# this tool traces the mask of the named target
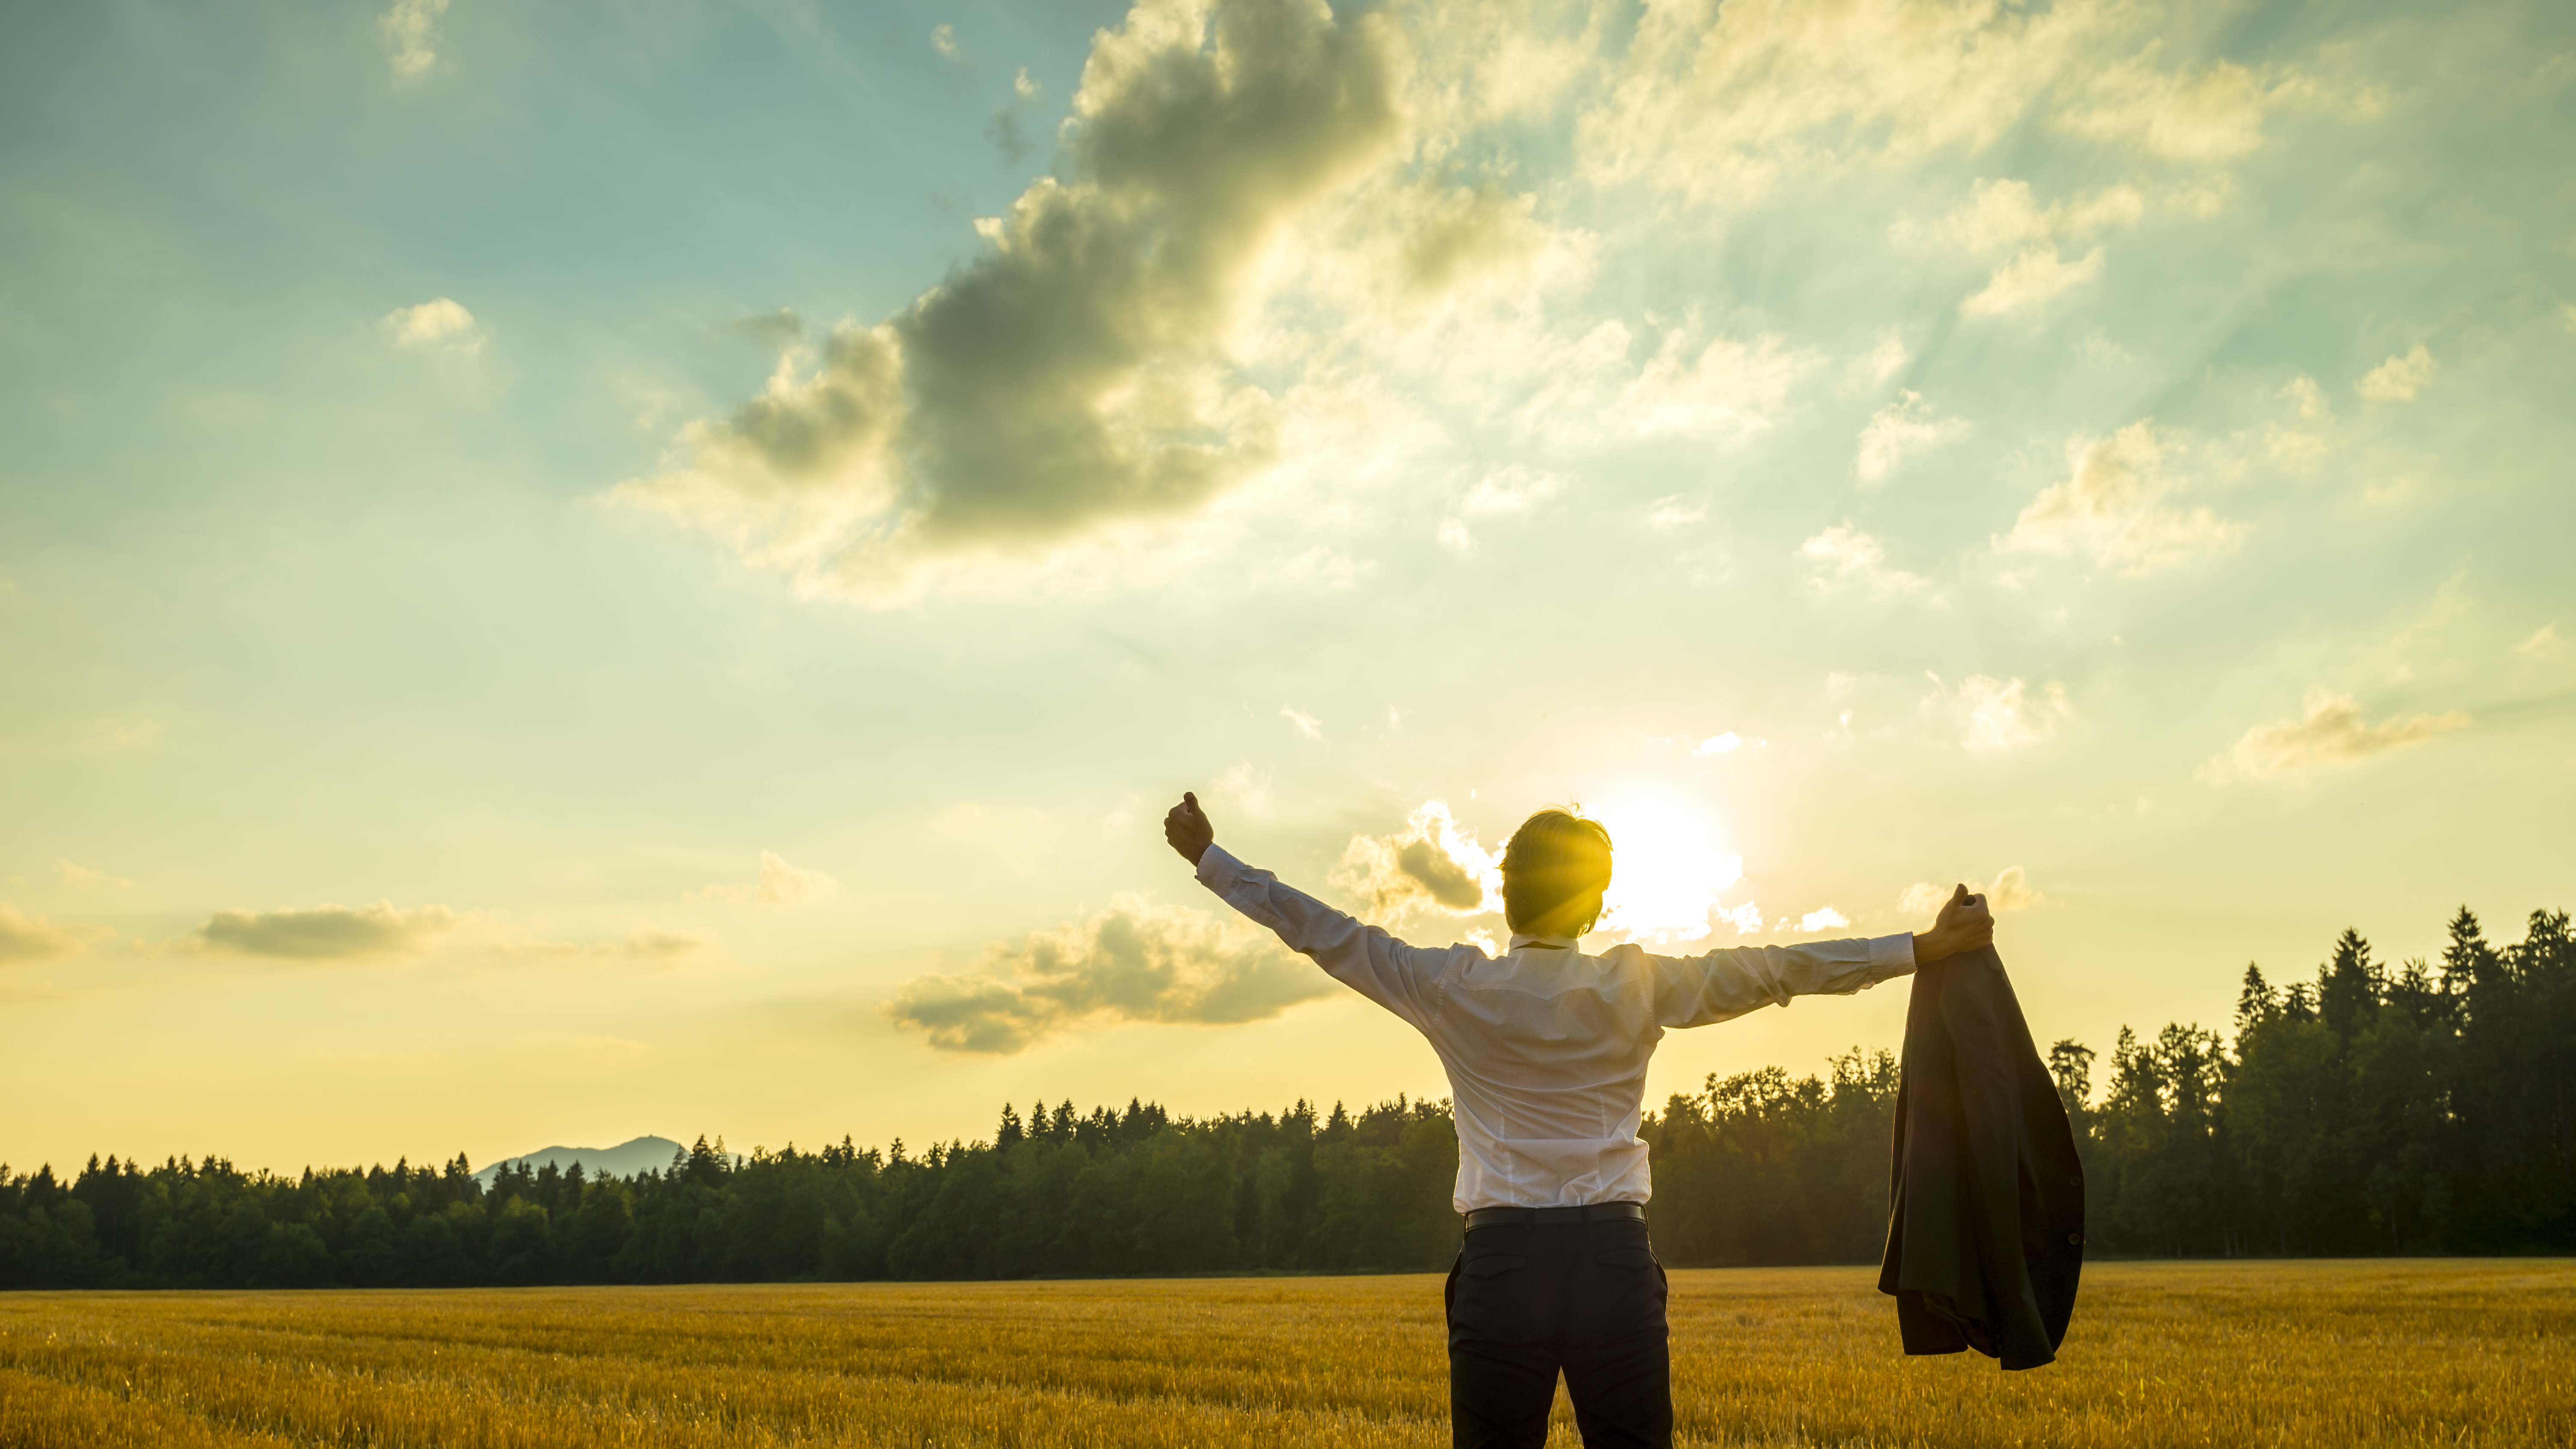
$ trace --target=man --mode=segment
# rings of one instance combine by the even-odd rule
[[[1650,1195],[1648,1148],[1638,1136],[1647,1063],[1664,1029],[1708,1025],[1805,993],[1847,994],[1991,941],[1993,924],[1981,898],[1958,886],[1930,932],[1661,957],[1626,944],[1589,956],[1576,943],[1597,924],[1612,875],[1612,842],[1600,824],[1564,810],[1540,810],[1512,835],[1501,865],[1510,947],[1498,958],[1470,945],[1415,947],[1289,887],[1223,851],[1193,793],[1165,818],[1166,837],[1207,887],[1332,975],[1411,1024],[1428,1039],[1448,1074],[1461,1157],[1452,1204],[1466,1217],[1465,1241],[1446,1286],[1454,1444],[1460,1449],[1540,1449],[1561,1370],[1586,1446],[1670,1446],[1672,1428],[1664,1276],[1651,1251],[1643,1208]]]

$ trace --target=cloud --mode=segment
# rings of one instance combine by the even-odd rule
[[[403,910],[383,901],[357,908],[333,906],[263,912],[220,910],[187,939],[202,949],[294,960],[339,960],[415,952],[458,923],[458,914],[442,904]]]
[[[2526,657],[2536,659],[2547,658],[2557,653],[2563,641],[2552,623],[2544,625],[2514,647],[2516,652]]]
[[[1757,902],[1747,901],[1734,908],[1712,906],[1707,914],[1711,930],[1721,923],[1731,926],[1738,936],[1762,933],[1764,926],[1764,918]]]
[[[1556,493],[1565,480],[1559,475],[1514,465],[1486,475],[1459,500],[1456,513],[1443,519],[1438,531],[1439,541],[1463,552],[1474,548],[1474,538],[1465,518],[1525,514]]]
[[[980,974],[927,974],[905,982],[884,1011],[897,1025],[925,1031],[933,1048],[1002,1055],[1019,1052],[1044,1037],[1097,1024],[1132,1021],[1231,1025],[1274,1017],[1291,1005],[1336,991],[1331,979],[1268,935],[1235,928],[1206,913],[1121,894],[1102,912],[991,949]]]
[[[63,925],[0,903],[0,966],[38,963],[80,955],[90,937],[108,934],[103,928]]]
[[[1899,331],[1893,327],[1883,329],[1871,351],[1855,359],[1850,368],[1853,379],[1871,387],[1882,387],[1892,380],[1912,359]]]
[[[2294,403],[2301,420],[2311,422],[2327,421],[2332,417],[2332,407],[2325,391],[2312,377],[2303,374],[2296,377],[2280,391],[2279,397]]]
[[[2420,714],[2401,720],[2393,718],[2375,725],[2366,722],[2353,698],[2318,689],[2307,694],[2302,718],[2251,728],[2224,759],[2213,763],[2211,777],[2256,780],[2319,766],[2352,762],[2469,727],[2473,720],[2467,713]]]
[[[714,949],[716,938],[705,933],[646,926],[635,929],[623,940],[610,942],[576,943],[541,942],[522,944],[504,944],[496,948],[506,954],[561,960],[638,960],[663,963]]]
[[[2135,224],[2144,214],[2144,197],[2130,186],[2115,186],[2041,207],[2025,180],[1981,178],[1974,183],[1968,200],[1934,223],[1899,222],[1893,229],[1894,240],[1908,247],[1945,246],[1998,262],[1985,287],[1963,300],[1958,310],[1966,318],[1998,317],[2039,307],[2070,290],[2100,277],[2105,251],[2099,244],[2072,261],[2061,250],[2112,230]]]
[[[395,77],[408,80],[423,75],[437,63],[437,46],[442,43],[437,27],[451,0],[398,0],[378,18],[377,28]]]
[[[1703,739],[1692,751],[1694,756],[1705,756],[1729,753],[1738,748],[1742,743],[1739,735],[1731,731]]]
[[[661,512],[809,585],[879,595],[919,586],[919,568],[934,555],[1047,547],[1117,522],[1169,517],[1200,507],[1275,457],[1278,400],[1239,371],[1228,345],[1259,298],[1258,265],[1291,217],[1393,154],[1402,49],[1383,16],[1338,21],[1322,0],[1142,0],[1120,26],[1097,36],[1073,103],[1056,172],[1030,185],[1003,216],[979,223],[987,249],[884,324],[836,327],[810,373],[801,354],[786,358],[765,392],[729,416],[683,429],[667,470],[614,488],[611,499]]]
[[[1908,454],[1932,448],[1966,435],[1973,426],[1961,418],[1935,418],[1918,393],[1907,389],[1877,412],[1859,435],[1854,474],[1863,483],[1883,482]]]
[[[805,335],[805,322],[793,308],[782,306],[767,312],[729,319],[719,325],[719,331],[728,336],[743,339],[770,351],[783,351],[799,343]]]
[[[1410,812],[1404,829],[1386,836],[1353,836],[1327,881],[1358,900],[1362,917],[1385,925],[1420,909],[1456,916],[1472,915],[1501,910],[1499,857],[1485,851],[1468,832],[1461,830],[1444,801],[1430,800]]]
[[[413,306],[398,308],[385,315],[381,324],[397,346],[411,350],[451,350],[471,356],[479,353],[483,341],[475,318],[464,306],[444,296]]]
[[[942,57],[954,62],[964,62],[964,50],[955,33],[953,25],[946,23],[935,25],[930,37],[932,46]]]
[[[1684,505],[1681,495],[1675,494],[1658,499],[1649,511],[1646,522],[1659,531],[1701,522],[1707,517],[1706,505]]]
[[[2419,344],[2403,356],[2392,356],[2361,378],[2356,385],[2356,392],[2366,400],[2382,402],[2412,401],[2430,382],[2438,371],[2438,365],[2425,346]]]
[[[1518,410],[1515,420],[1523,431],[1569,446],[1595,446],[1660,437],[1709,437],[1735,441],[1771,427],[1794,384],[1821,363],[1818,353],[1789,346],[1778,334],[1748,340],[1719,336],[1701,343],[1696,326],[1687,322],[1664,330],[1649,360],[1634,369],[1628,360],[1636,337],[1624,323],[1606,320],[1566,349],[1549,370],[1550,379]]]
[[[1280,717],[1287,719],[1307,739],[1321,741],[1323,737],[1320,719],[1283,704],[1279,711]]]
[[[2039,306],[2076,287],[2100,277],[2105,250],[2097,245],[2077,261],[2068,262],[2051,249],[2035,248],[2021,253],[1998,269],[1984,288],[1961,301],[1960,315],[1972,318],[1997,317]]]
[[[1844,524],[1830,527],[1804,541],[1798,552],[1811,563],[1811,582],[1820,587],[1851,585],[1879,593],[1909,593],[1929,588],[1931,582],[1927,578],[1887,567],[1885,550],[1875,539]]]
[[[1850,926],[1849,919],[1833,907],[1828,905],[1804,914],[1798,924],[1798,929],[1807,932]]]
[[[2020,865],[2010,865],[1999,871],[1991,887],[1972,880],[1964,882],[1971,893],[1984,895],[1990,911],[1998,914],[2028,909],[2045,903],[2046,898],[2029,884],[2025,870]],[[1898,902],[1898,912],[1911,916],[1935,915],[1949,899],[1951,888],[1927,882],[1917,882],[1901,893]]]
[[[2135,140],[2157,155],[2188,160],[2219,161],[2234,159],[2261,146],[2265,109],[2283,99],[2313,90],[2306,80],[2277,70],[2260,73],[2223,60],[2194,73],[2157,71],[2149,62],[2153,48],[2144,55],[2108,68],[2087,86],[2087,104],[2061,112],[2057,121],[2068,129],[2097,138]]]
[[[2105,439],[2077,437],[2069,443],[2070,478],[2043,491],[2020,513],[2011,532],[1994,540],[1997,552],[2067,556],[2134,578],[2175,567],[2233,546],[2243,530],[2220,519],[2204,506],[2185,507],[2171,500],[2182,490],[2170,469],[2181,440],[2147,420],[2136,421]]]
[[[1595,185],[1633,182],[1711,211],[1741,212],[1788,185],[1812,185],[1865,167],[1896,174],[1940,152],[1978,152],[2035,118],[2144,153],[2199,159],[2233,156],[2258,139],[2262,108],[2299,85],[2289,74],[2161,64],[2172,19],[2163,8],[2080,0],[2043,7],[1935,0],[1669,0],[1644,7],[1597,100],[1577,117],[1577,155]]]
[[[2035,695],[2019,676],[2003,682],[1982,674],[1963,681],[1958,695],[1968,709],[1967,730],[1963,742],[1972,751],[2003,751],[2036,741],[2050,732],[2057,722],[2072,715],[2062,685],[2051,683]]]
[[[75,888],[101,887],[122,890],[134,889],[135,881],[112,875],[103,870],[83,866],[65,858],[57,858],[53,867],[56,880],[63,886]]]
[[[774,853],[761,851],[757,876],[752,882],[717,883],[688,892],[683,899],[694,902],[707,901],[740,905],[777,906],[836,892],[840,883],[822,872],[796,867]]]
[[[1460,512],[1470,516],[1526,512],[1558,491],[1565,481],[1561,476],[1514,465],[1488,475],[1479,481],[1459,503]]]

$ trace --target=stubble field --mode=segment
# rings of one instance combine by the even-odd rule
[[[1431,1446],[1447,1443],[1438,1277],[378,1292],[0,1295],[0,1446],[752,1446]],[[2576,1263],[2442,1262],[2101,1265],[2088,1271],[2075,1329],[2059,1364],[2012,1376],[1973,1356],[1907,1361],[1898,1352],[1891,1309],[1861,1268],[1673,1272],[1679,1438],[1688,1445],[2194,1446],[2561,1445],[2576,1443]],[[1577,1443],[1561,1396],[1552,1447]]]

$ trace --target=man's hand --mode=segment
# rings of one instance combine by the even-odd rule
[[[1185,792],[1182,801],[1168,812],[1164,822],[1166,838],[1173,848],[1195,868],[1206,850],[1213,842],[1213,826],[1192,793]]]
[[[1916,934],[1912,940],[1918,967],[1958,954],[1992,945],[1993,921],[1983,896],[1970,893],[1964,884],[1959,884],[1941,909],[1931,932]]]

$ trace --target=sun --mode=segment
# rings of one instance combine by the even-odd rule
[[[1614,847],[1614,872],[1600,928],[1645,944],[1664,945],[1706,936],[1720,893],[1742,879],[1742,857],[1720,850],[1718,830],[1709,819],[1668,795],[1640,795],[1606,803],[1586,811],[1609,830]]]

